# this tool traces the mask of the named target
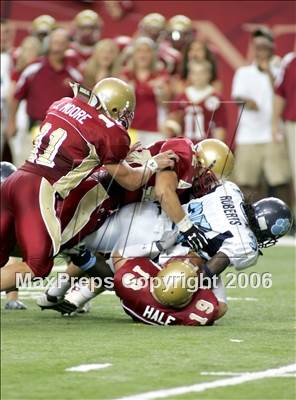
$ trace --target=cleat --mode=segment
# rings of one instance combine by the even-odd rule
[[[51,309],[55,310],[55,308],[58,303],[63,301],[63,299],[58,297],[49,295],[46,291],[45,293],[38,297],[36,301],[36,303],[41,309],[42,310]]]
[[[63,300],[62,302],[56,305],[54,309],[59,312],[64,316],[73,316],[77,314],[78,307],[74,304],[70,302],[67,300]]]
[[[6,309],[4,310],[26,310],[27,308],[27,306],[20,301],[18,300],[11,300],[6,303],[4,308]]]
[[[84,304],[84,306],[78,308],[77,311],[78,314],[82,314],[90,312],[91,306],[90,302],[88,302]]]

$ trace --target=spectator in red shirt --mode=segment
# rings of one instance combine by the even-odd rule
[[[17,82],[25,68],[32,63],[36,63],[42,52],[42,44],[37,37],[30,35],[23,40],[21,44],[16,50],[16,56],[15,63],[10,75],[9,102],[10,103],[14,95]],[[26,111],[26,100],[22,100],[18,108],[16,116],[16,135],[10,140],[10,144],[12,151],[14,164],[18,167],[22,165],[30,153],[32,146],[32,137],[28,133],[29,120]]]
[[[157,61],[156,48],[154,42],[150,39],[146,37],[141,37],[134,42],[132,56],[130,62],[122,73],[122,78],[128,81],[134,85],[135,89],[137,106],[134,119],[132,124],[132,128],[144,131],[157,132],[161,123],[161,113],[165,112],[164,102],[170,98],[169,77],[166,71],[158,66]]]
[[[295,151],[296,147],[296,52],[286,54],[282,61],[281,68],[277,81],[275,83],[275,94],[273,108],[273,119],[272,130],[273,140],[277,142],[282,140],[281,127],[281,120],[284,120],[284,128],[287,139],[288,145],[289,156],[293,180],[295,198],[296,196],[296,175],[295,177],[296,163],[295,159],[296,157]]]
[[[12,70],[11,75],[11,79],[13,82],[17,82],[23,70],[30,64],[37,61],[38,57],[42,54],[42,45],[38,38],[30,35],[25,38],[24,39],[21,44],[18,48],[16,52],[16,56],[14,68]]]
[[[68,83],[71,81],[81,82],[82,78],[80,73],[75,69],[67,65],[67,61],[65,53],[69,45],[69,40],[67,31],[63,29],[57,29],[50,34],[49,42],[48,54],[39,61],[28,66],[22,73],[16,84],[16,88],[13,99],[11,100],[8,126],[6,130],[7,137],[11,137],[15,135],[16,131],[16,113],[20,102],[23,98],[27,100],[27,111],[30,122],[30,128],[40,123],[45,117],[47,110],[52,103],[60,98],[72,95],[72,90]]]
[[[165,124],[165,133],[170,137],[182,135],[187,137],[194,142],[210,137],[218,139],[223,141],[225,139],[227,124],[227,120],[225,107],[219,94],[217,94],[214,88],[210,83],[212,74],[212,69],[211,64],[207,61],[202,61],[198,62],[192,61],[189,66],[188,85],[182,94],[176,96],[171,106],[171,113],[169,118]]]

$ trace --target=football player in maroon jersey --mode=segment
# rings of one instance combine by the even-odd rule
[[[225,314],[227,310],[226,298],[221,279],[216,290],[199,288],[200,273],[198,265],[201,259],[192,253],[189,257],[184,259],[176,258],[170,259],[165,266],[161,267],[147,258],[138,258],[130,259],[120,258],[120,254],[114,254],[114,263],[116,270],[114,278],[114,286],[116,294],[121,300],[121,304],[125,312],[138,322],[155,325],[189,325],[193,326],[206,325],[211,325]]]
[[[135,321],[153,325],[189,325],[193,326],[206,325],[211,325],[225,314],[227,310],[226,295],[221,278],[217,278],[215,285],[202,287],[203,276],[199,270],[204,261],[194,253],[190,253],[187,257],[173,257],[162,267],[146,257],[123,258],[119,250],[113,254],[113,263],[115,267],[114,288],[116,295],[120,298],[123,309]],[[57,310],[64,315],[72,315],[79,308],[83,307],[90,298],[84,295],[89,292],[88,288],[79,285],[76,289],[68,293],[64,301]]]
[[[106,78],[96,84],[91,92],[77,84],[73,84],[74,97],[62,99],[52,104],[48,111],[30,157],[22,167],[1,185],[1,221],[0,230],[2,239],[0,257],[1,275],[1,290],[15,288],[16,273],[23,275],[28,273],[35,277],[46,277],[53,266],[53,258],[59,251],[61,243],[61,231],[60,222],[56,214],[55,204],[57,199],[66,199],[70,192],[89,176],[96,167],[103,165],[119,184],[130,190],[135,190],[148,180],[157,169],[174,167],[175,154],[171,151],[165,152],[151,160],[150,159],[144,167],[132,168],[123,162],[129,150],[130,140],[126,130],[134,116],[135,98],[133,90],[123,81],[113,78]],[[23,255],[23,262],[13,264],[3,267],[7,263],[10,251],[17,240]],[[107,195],[103,186],[100,191],[102,199]],[[22,196],[18,196],[18,187],[22,187]]]

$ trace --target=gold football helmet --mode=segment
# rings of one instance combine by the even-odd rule
[[[92,10],[88,9],[82,11],[77,14],[74,20],[74,24],[78,27],[91,26],[100,26],[102,25],[102,21],[99,15],[95,12]]]
[[[167,27],[169,31],[173,31],[186,32],[191,31],[193,28],[191,19],[183,15],[177,15],[173,17],[168,21],[168,25]]]
[[[154,39],[158,39],[157,38],[161,32],[165,30],[166,22],[166,20],[164,16],[158,13],[151,13],[149,14],[148,14],[140,21],[139,26],[140,30],[145,34]]]
[[[187,261],[175,260],[174,261],[168,262],[164,268],[158,273],[155,282],[152,293],[155,299],[162,305],[174,308],[182,308],[189,304],[195,291],[192,289],[194,284],[194,288],[197,288],[198,284],[198,278],[197,271],[198,267],[195,267]]]
[[[234,165],[234,157],[232,152],[228,146],[223,142],[217,139],[206,139],[198,143],[196,147],[197,152],[198,172],[198,176],[197,176],[193,186],[193,190],[196,197],[200,197],[205,194],[222,179],[227,178],[232,172]]]
[[[132,121],[134,114],[135,107],[136,101],[135,94],[133,88],[125,82],[119,79],[115,78],[105,78],[97,83],[92,90],[92,95],[95,95],[99,101],[99,107],[101,107],[106,115],[119,122],[127,129]]]
[[[193,29],[193,25],[191,19],[183,15],[176,15],[169,20],[167,25],[167,29],[168,39],[172,42],[173,47],[181,51],[183,47],[189,44],[193,39],[194,30]]]
[[[33,34],[45,33],[47,34],[49,33],[57,27],[57,24],[56,19],[49,15],[40,15],[40,16],[36,18],[32,21],[32,26],[31,24]]]

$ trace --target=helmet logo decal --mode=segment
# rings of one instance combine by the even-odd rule
[[[290,226],[290,222],[288,218],[280,218],[276,220],[275,224],[272,225],[271,230],[272,234],[276,236],[281,235],[279,236],[283,236],[289,230]]]
[[[257,218],[258,224],[260,228],[260,230],[267,230],[268,228],[265,217],[263,216],[261,216]]]

